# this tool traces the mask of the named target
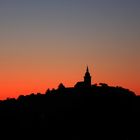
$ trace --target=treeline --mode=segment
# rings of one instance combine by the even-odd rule
[[[139,121],[136,119],[140,113],[139,108],[140,106],[139,101],[139,97],[135,95],[135,93],[121,87],[111,87],[106,84],[102,83],[99,86],[95,85],[89,88],[65,88],[62,84],[56,89],[50,90],[48,89],[45,94],[39,94],[21,95],[16,99],[8,99],[0,102],[0,125],[4,132],[9,132],[13,130],[19,133],[20,135],[25,136],[28,134],[32,135],[32,139],[38,136],[43,139],[51,138],[54,139],[64,138],[65,139],[80,139],[84,138],[89,139],[101,139],[105,138],[110,139],[134,139],[133,131],[135,131],[135,123]]]

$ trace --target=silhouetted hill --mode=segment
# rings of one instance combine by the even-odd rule
[[[61,84],[58,89],[49,90],[44,94],[33,94],[25,96],[22,95],[17,98],[19,99],[8,99],[0,102],[0,124],[2,131],[8,133],[13,131],[17,133],[22,137],[26,137],[30,134],[31,138],[48,139],[105,139],[121,139],[125,140],[131,139],[135,139],[133,133],[137,131],[135,131],[135,127],[136,122],[138,123],[137,117],[139,116],[140,112],[140,99],[133,92],[128,90],[121,87],[110,87],[106,84],[100,84],[100,86],[93,85],[93,86],[85,88],[66,88]],[[16,135],[13,136],[16,137]]]

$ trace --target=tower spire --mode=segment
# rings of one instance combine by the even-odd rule
[[[90,75],[88,65],[86,71],[84,78],[84,82],[86,87],[90,87],[91,85],[91,76]]]
[[[87,65],[87,69],[86,72],[89,72],[89,69]]]

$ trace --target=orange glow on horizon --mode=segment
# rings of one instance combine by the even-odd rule
[[[64,70],[62,73],[61,71],[56,73],[51,72],[49,76],[47,73],[45,78],[44,73],[41,73],[37,75],[36,73],[31,73],[27,76],[23,75],[20,75],[20,73],[15,73],[18,75],[8,75],[8,77],[0,83],[1,85],[1,90],[0,99],[13,98],[13,97],[16,98],[20,95],[28,95],[32,93],[45,93],[45,92],[48,88],[50,89],[54,88],[56,89],[60,83],[62,83],[67,87],[73,87],[77,81],[83,81],[83,77],[85,72],[84,70],[80,70],[79,73],[77,68],[76,71],[68,71],[64,73]],[[115,80],[112,80],[112,77],[110,73],[108,73],[108,75],[100,71],[101,72],[98,72],[94,71],[94,68],[91,68],[90,71],[92,78],[92,84],[103,82],[106,83],[111,86],[121,86],[125,88],[127,88],[137,93],[137,95],[140,90],[139,86],[133,83],[128,82],[130,81],[120,80],[122,81],[119,80],[117,74]],[[9,76],[9,80],[7,80],[8,78]],[[70,72],[71,74],[71,75],[69,74]],[[109,76],[110,74],[110,78]]]

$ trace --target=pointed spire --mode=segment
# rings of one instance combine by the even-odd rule
[[[89,72],[89,69],[87,65],[87,69],[86,72]]]
[[[91,85],[91,77],[89,71],[89,67],[87,66],[86,72],[84,78],[84,80],[85,86],[90,87]]]

